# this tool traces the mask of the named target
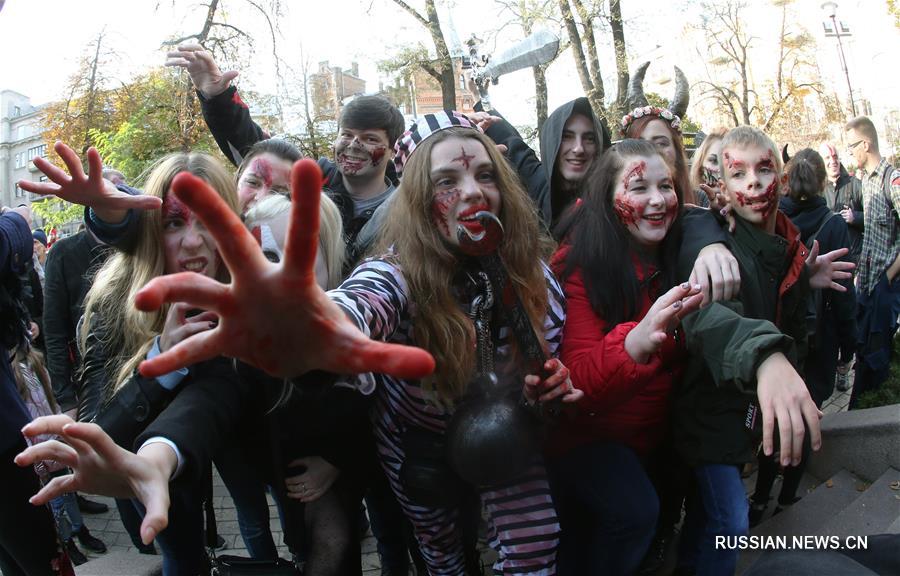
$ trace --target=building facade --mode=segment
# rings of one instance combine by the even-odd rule
[[[23,203],[30,204],[32,195],[20,189],[16,183],[20,180],[43,181],[47,178],[34,167],[32,160],[37,156],[45,157],[47,150],[42,136],[43,130],[41,108],[32,105],[29,97],[12,90],[2,90],[0,94],[0,201],[4,205],[13,207]]]
[[[359,76],[358,63],[352,62],[350,70],[343,70],[338,66],[331,67],[328,61],[321,61],[319,65],[318,72],[310,75],[311,93],[315,121],[336,120],[340,113],[342,106],[351,98],[365,93],[366,83]]]

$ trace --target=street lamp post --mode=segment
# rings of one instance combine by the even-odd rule
[[[847,26],[837,20],[836,15],[837,3],[832,1],[822,3],[821,8],[825,11],[826,15],[831,21],[832,28],[830,28],[827,21],[823,23],[826,37],[834,37],[837,39],[842,67],[847,83],[851,108],[853,115],[857,116],[857,111],[850,81],[848,68],[842,44],[841,38],[852,36]]]

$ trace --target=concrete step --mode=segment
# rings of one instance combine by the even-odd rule
[[[816,481],[805,475],[798,490],[801,500],[775,516],[770,516],[774,510],[780,483],[773,487],[773,500],[766,511],[770,518],[764,520],[751,530],[751,534],[759,537],[806,535],[815,534],[827,522],[838,514],[862,495],[857,488],[863,484],[849,472],[842,470],[829,480],[819,485],[807,493],[807,488]],[[738,559],[737,574],[741,573],[751,566],[762,554],[762,550],[744,550]]]
[[[120,550],[115,550],[97,557],[82,565],[75,568],[76,576],[160,576],[162,572],[162,557],[158,555],[144,555],[137,552],[131,552]]]
[[[900,471],[889,467],[863,494],[820,528],[814,534],[831,535],[842,537],[857,535],[868,535],[884,533],[895,524],[900,516],[900,490],[892,488],[896,482],[900,482]]]

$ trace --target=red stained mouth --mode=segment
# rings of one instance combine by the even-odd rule
[[[468,208],[460,213],[457,217],[457,219],[461,224],[465,224],[464,220],[472,220],[476,222],[478,220],[474,220],[474,216],[479,212],[484,211],[491,212],[490,207],[486,205],[478,205]]]

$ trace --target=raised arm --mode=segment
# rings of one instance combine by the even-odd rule
[[[197,43],[180,44],[177,50],[167,54],[166,66],[183,68],[189,73],[200,97],[202,111],[208,127],[224,155],[235,165],[239,165],[243,157],[252,145],[261,140],[266,139],[270,136],[252,120],[247,106],[231,83],[239,74],[235,71],[221,72],[210,53]]]
[[[141,372],[146,376],[156,376],[219,355],[238,358],[275,376],[294,377],[315,369],[344,374],[379,372],[406,378],[420,378],[434,371],[434,360],[426,351],[416,348],[373,341],[366,337],[316,283],[314,269],[318,240],[319,201],[323,175],[315,161],[304,159],[295,164],[292,173],[292,210],[282,263],[274,264],[267,261],[253,237],[240,220],[205,182],[189,174],[178,174],[172,184],[173,191],[205,224],[217,242],[219,253],[231,273],[231,283],[226,285],[194,273],[181,273],[156,278],[137,294],[135,304],[141,311],[157,310],[163,303],[182,301],[194,307],[214,311],[220,320],[214,329],[189,337],[164,353],[141,364]]]
[[[158,209],[162,202],[160,198],[144,195],[133,195],[120,190],[111,182],[102,178],[102,161],[96,149],[92,147],[87,150],[89,173],[85,175],[80,159],[73,149],[59,141],[53,148],[68,168],[69,173],[55,166],[44,158],[36,157],[33,161],[36,167],[47,176],[48,182],[19,181],[19,185],[23,190],[42,195],[54,195],[69,202],[89,207],[105,222],[114,223],[124,221],[129,209]]]

